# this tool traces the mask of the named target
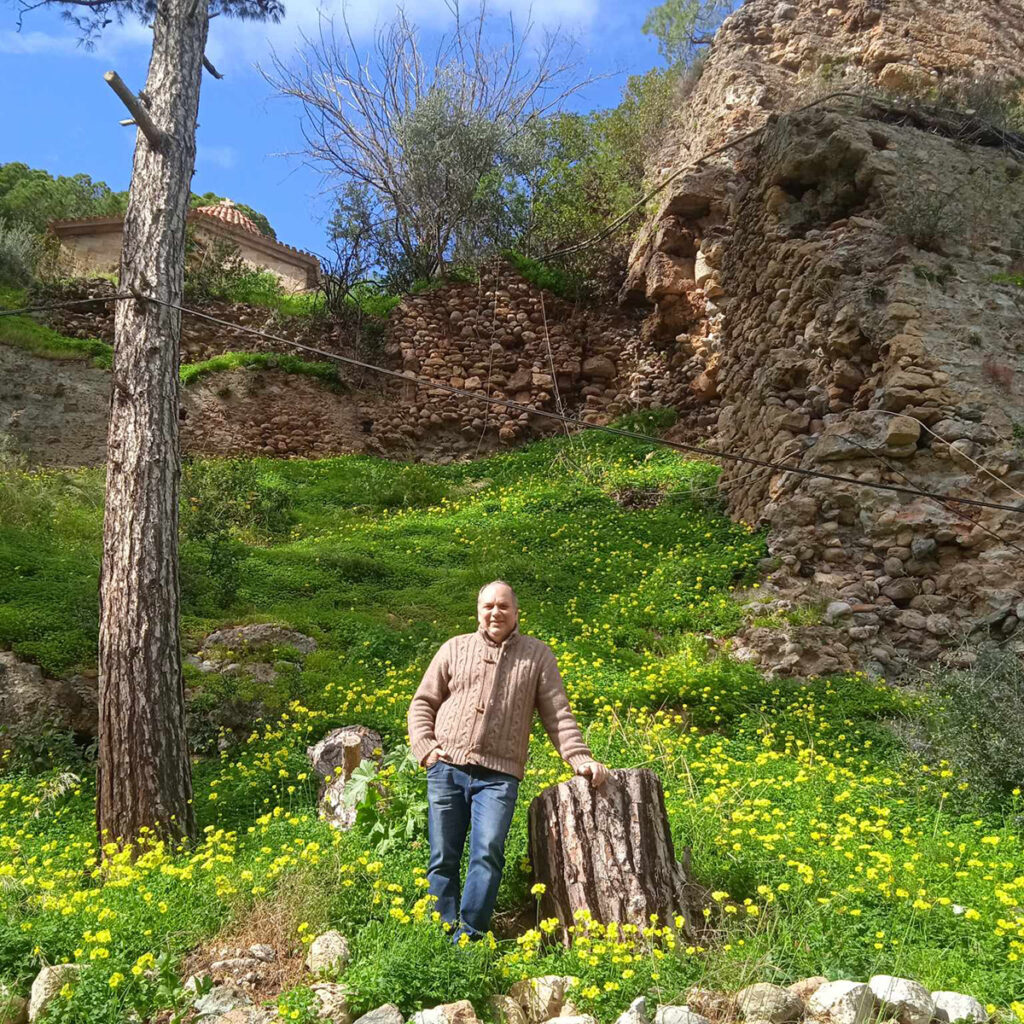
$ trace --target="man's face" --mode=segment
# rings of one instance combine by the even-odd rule
[[[488,637],[496,643],[501,643],[511,632],[517,620],[517,606],[515,597],[511,589],[505,585],[497,584],[486,587],[478,599],[478,622]]]

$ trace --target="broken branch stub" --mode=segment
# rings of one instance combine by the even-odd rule
[[[580,776],[542,791],[532,802],[528,811],[529,855],[535,880],[545,886],[540,905],[541,918],[557,918],[562,927],[562,943],[572,944],[568,926],[575,923],[575,911],[586,909],[600,923],[634,924],[644,932],[652,927],[650,915],[657,914],[658,926],[670,925],[678,914],[684,917],[683,933],[695,940],[703,926],[704,889],[691,880],[687,867],[677,862],[665,807],[660,778],[648,769],[613,770],[604,785],[598,788]]]
[[[122,126],[134,123],[144,135],[153,149],[160,149],[164,140],[164,134],[155,124],[139,98],[128,87],[115,71],[106,71],[103,78],[126,107],[132,116],[131,120],[121,121]]]

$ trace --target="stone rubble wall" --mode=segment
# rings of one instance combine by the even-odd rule
[[[538,289],[501,263],[482,268],[479,283],[450,284],[406,298],[390,317],[386,338],[386,353],[396,368],[484,396],[506,398],[531,410],[558,411],[558,402],[566,413],[596,423],[637,408],[669,404],[670,368],[657,354],[645,350],[634,318],[603,307],[575,304]],[[494,406],[411,381],[389,384],[390,414],[373,419],[373,431],[389,448],[429,440],[432,436],[457,435],[455,450],[475,447],[481,439],[508,444],[564,429],[556,421]],[[366,418],[373,418],[375,410],[366,409]]]
[[[913,92],[962,71],[999,80],[1016,73],[1024,27],[1023,5],[974,0],[952,9],[919,0],[787,4],[751,0],[723,24],[705,71],[668,137],[656,177],[679,171],[635,242],[621,301],[649,311],[642,331],[668,348],[690,376],[682,408],[715,419],[715,448],[855,478],[1010,504],[1021,501],[1024,486],[1022,290],[995,278],[1024,268],[1024,163],[1005,150],[948,138],[925,120],[908,118],[880,100],[842,101],[797,113],[793,108],[834,89],[880,85]],[[904,657],[928,660],[978,625],[1011,636],[1024,609],[1024,518],[732,463],[726,465],[721,482],[734,515],[769,524],[773,573],[762,610],[777,611],[813,596],[829,606],[822,627],[749,630],[736,653],[785,672],[826,672],[866,665],[874,672],[892,672]],[[756,127],[763,132],[697,169],[683,170],[687,161]]]
[[[674,365],[639,334],[637,317],[608,307],[569,302],[537,288],[500,261],[482,268],[478,283],[447,283],[409,296],[390,314],[379,349],[357,348],[330,323],[298,317],[280,318],[268,311],[239,304],[206,302],[201,311],[229,323],[228,327],[186,315],[182,319],[182,362],[193,363],[229,352],[252,351],[320,358],[295,348],[290,341],[417,375],[484,396],[509,399],[531,410],[559,411],[597,424],[629,410],[672,404],[683,384],[679,361]],[[184,452],[217,455],[319,456],[349,452],[441,460],[489,451],[564,429],[554,420],[498,407],[412,381],[403,381],[340,365],[338,387],[277,369],[238,368],[206,375],[182,390],[182,444]],[[56,392],[47,384],[55,363],[5,349],[2,355],[14,367],[0,396],[0,430],[7,429],[32,460],[53,465],[102,461],[109,386],[106,374],[76,361],[57,361],[61,382]],[[50,313],[49,324],[66,336],[113,341],[113,284],[103,279],[81,280],[63,288],[60,299],[96,298],[96,302]],[[275,342],[247,332],[245,326],[284,338]],[[89,379],[87,394],[64,379]],[[74,445],[65,443],[72,418],[77,424]]]

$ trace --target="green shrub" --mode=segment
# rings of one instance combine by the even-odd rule
[[[536,286],[564,298],[571,299],[578,298],[586,294],[586,283],[559,267],[524,256],[512,250],[505,250],[502,254],[523,278]]]
[[[486,941],[472,943],[462,949],[455,949],[441,925],[427,921],[403,923],[391,917],[368,922],[355,937],[352,961],[345,971],[344,982],[352,991],[350,1002],[353,1016],[357,1017],[387,1002],[394,1002],[407,1017],[418,1009],[469,998],[477,1008],[486,1006],[488,997],[498,989],[493,967],[494,953]]]
[[[928,686],[937,698],[935,713],[931,721],[932,739],[939,753],[955,767],[957,775],[981,794],[1006,794],[1024,787],[1024,664],[1011,652],[989,645],[980,649],[976,663],[968,669],[936,673]]]
[[[659,407],[622,415],[614,420],[610,425],[621,429],[652,436],[658,436],[674,425],[678,418],[678,411],[671,407]]]
[[[37,257],[37,237],[27,226],[12,223],[0,218],[0,284],[19,286],[26,286],[31,282],[35,269]]]

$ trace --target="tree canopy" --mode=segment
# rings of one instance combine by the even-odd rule
[[[70,176],[54,176],[42,169],[32,168],[22,162],[0,163],[0,219],[12,224],[22,225],[37,233],[42,233],[51,221],[102,216],[120,216],[126,211],[128,191],[113,191],[104,181],[95,181],[87,174],[81,173]],[[254,222],[264,235],[276,239],[276,233],[264,214],[243,203],[236,203],[237,208]],[[199,195],[193,193],[190,200],[191,208],[222,202],[224,198],[213,191]]]

